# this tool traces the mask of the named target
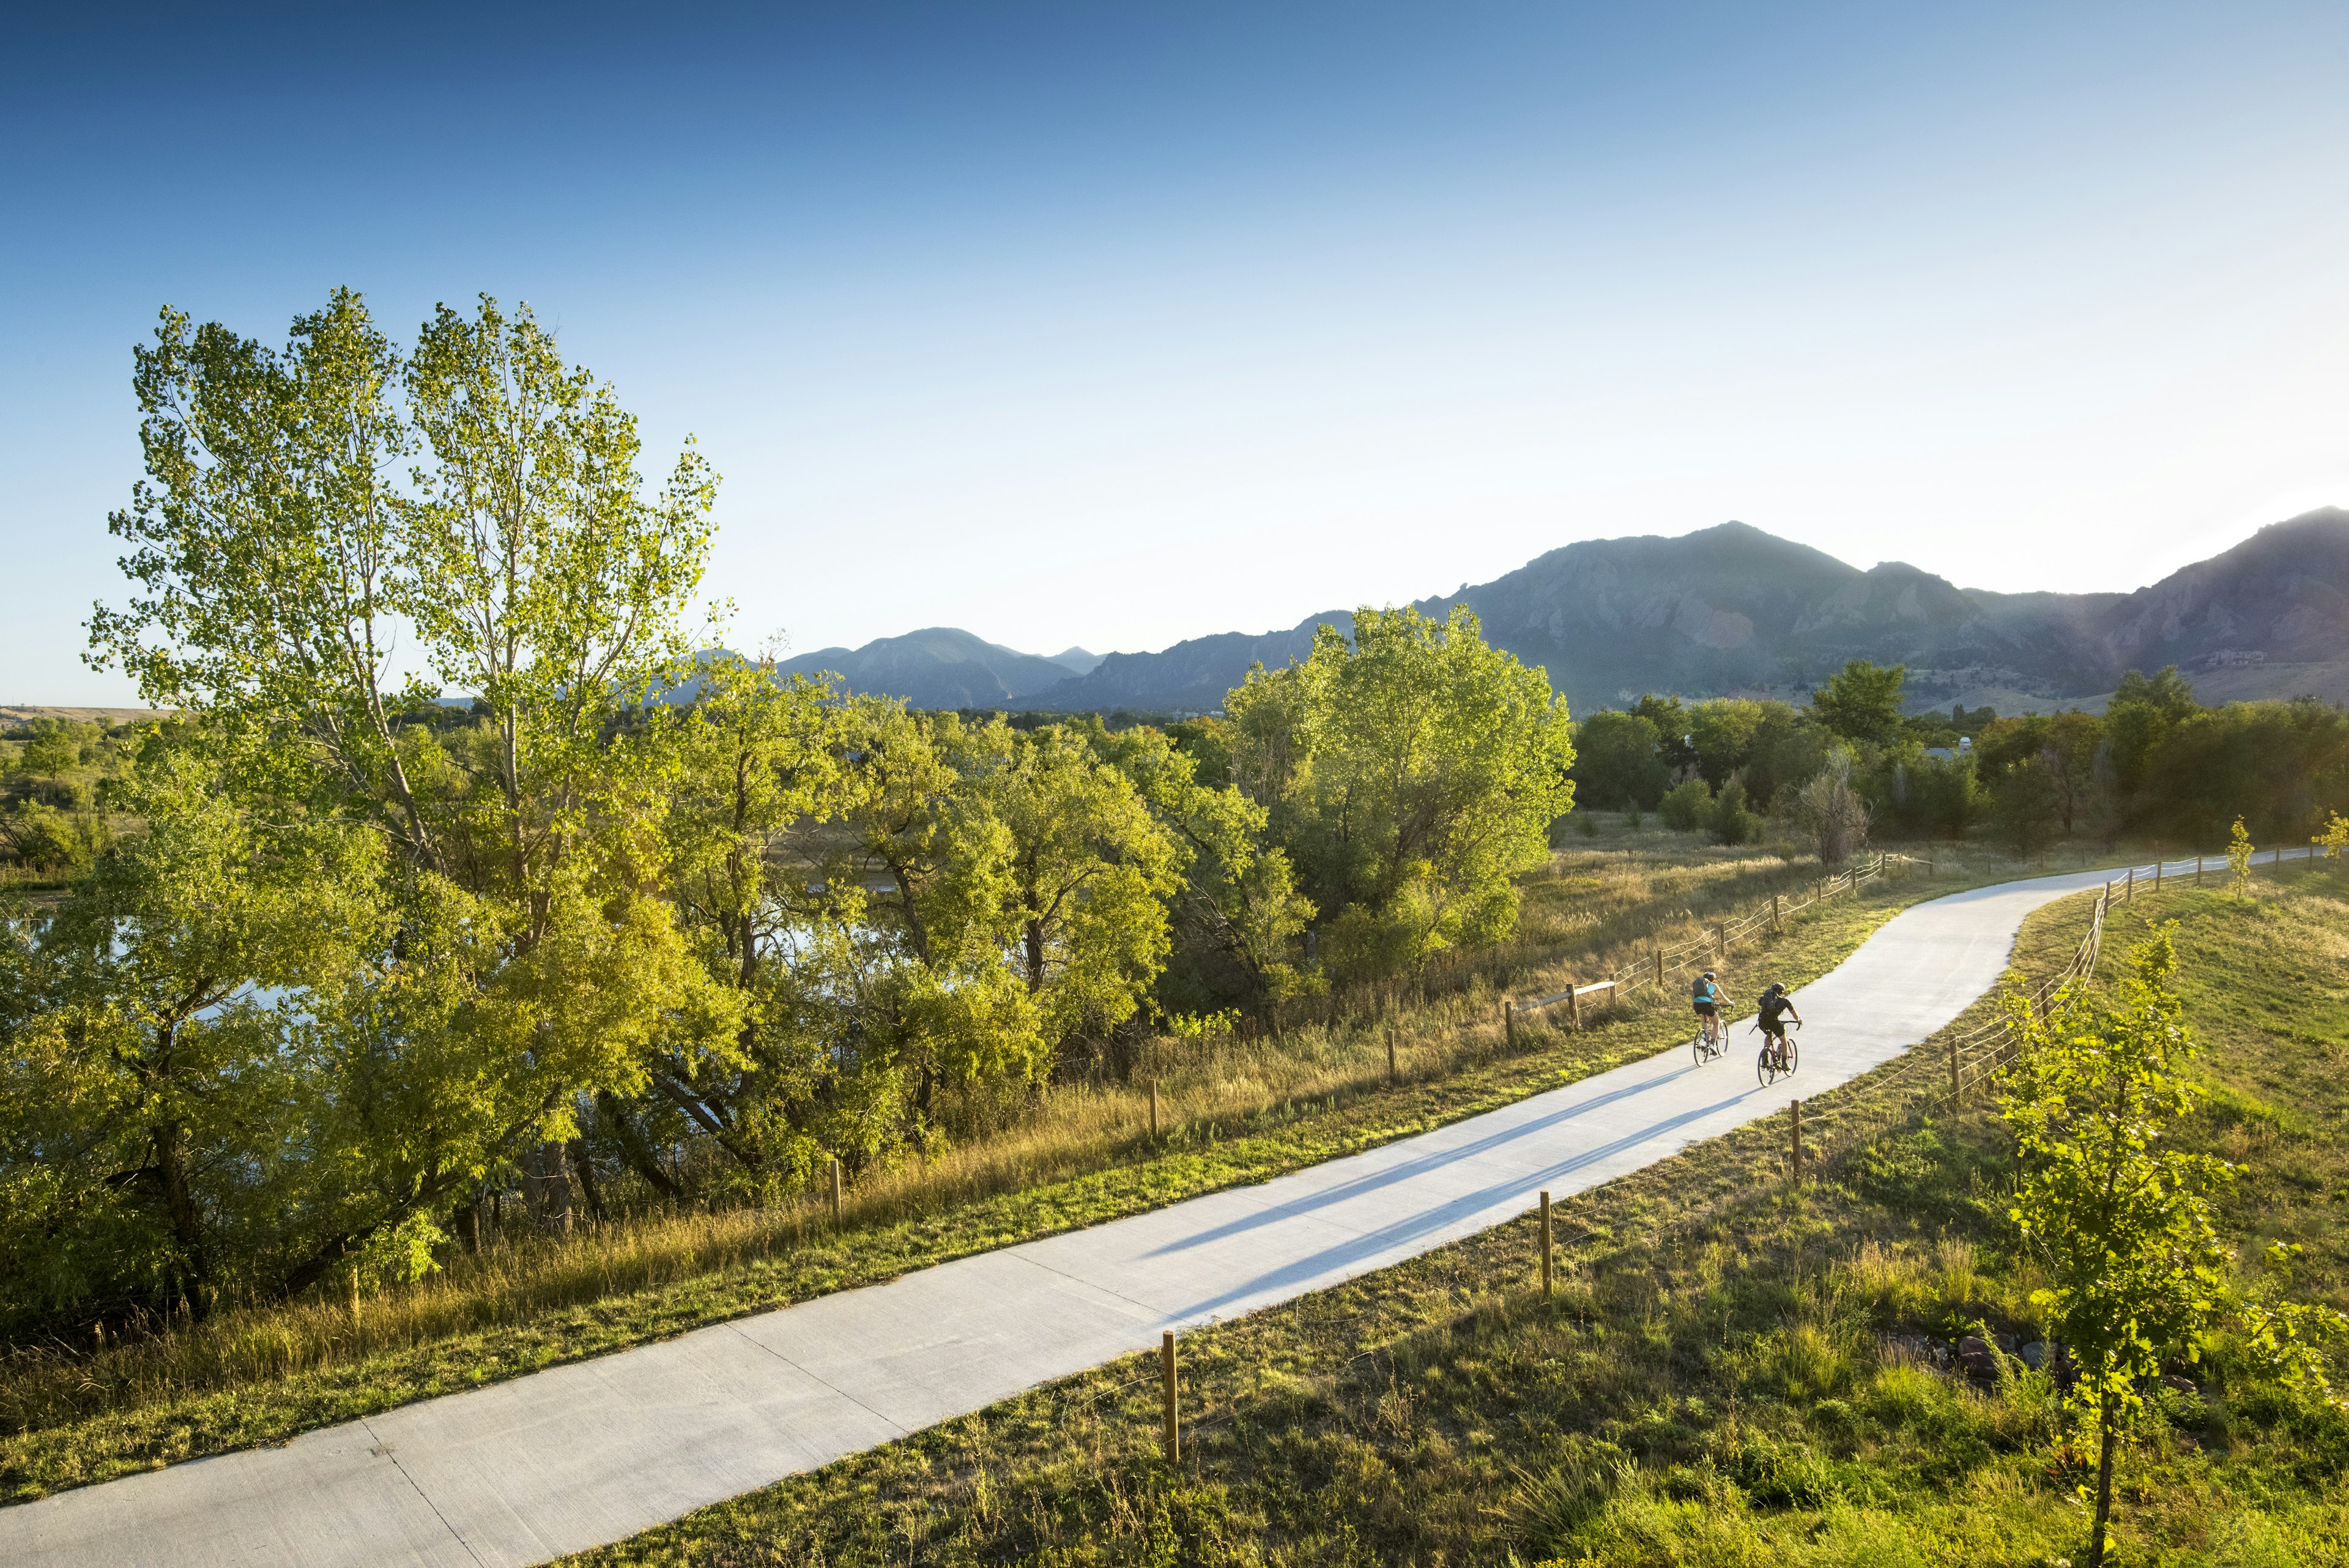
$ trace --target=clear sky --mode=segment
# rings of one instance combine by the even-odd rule
[[[272,340],[342,283],[405,337],[438,300],[527,300],[643,420],[658,462],[690,430],[725,475],[712,584],[739,603],[738,644],[782,629],[801,651],[945,623],[1033,651],[1136,649],[1485,580],[1571,540],[1745,521],[1865,565],[1901,558],[1972,587],[2127,589],[2349,487],[2349,6],[1234,5],[1085,5],[48,7],[11,16],[0,81],[0,701],[120,702],[129,688],[79,665],[89,602],[122,593],[103,521],[138,475],[129,354],[165,302]]]

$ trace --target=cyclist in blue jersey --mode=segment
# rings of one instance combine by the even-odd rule
[[[1703,1040],[1709,1048],[1719,1045],[1721,1038],[1720,1016],[1722,1009],[1729,1004],[1729,999],[1717,984],[1715,971],[1707,970],[1692,985],[1692,1002],[1694,1012],[1701,1022]]]

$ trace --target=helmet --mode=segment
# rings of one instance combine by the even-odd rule
[[[1714,971],[1709,969],[1703,972],[1702,979],[1711,980],[1716,978]]]
[[[1773,982],[1765,988],[1764,994],[1767,996],[1775,996],[1785,993],[1785,988],[1782,983]]]

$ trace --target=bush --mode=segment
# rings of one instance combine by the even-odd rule
[[[1715,841],[1730,846],[1757,841],[1761,836],[1763,819],[1747,807],[1744,785],[1743,780],[1733,777],[1725,784],[1710,814],[1710,826]]]
[[[1658,808],[1658,815],[1666,826],[1678,831],[1691,831],[1707,824],[1712,814],[1712,794],[1702,779],[1691,779],[1665,794]]]

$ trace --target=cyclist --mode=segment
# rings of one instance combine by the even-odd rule
[[[1783,983],[1772,982],[1763,992],[1758,1002],[1758,1025],[1781,1062],[1785,1060],[1786,1053],[1785,1019],[1791,1017],[1798,1024],[1803,1022]]]
[[[1729,1002],[1717,984],[1715,971],[1707,970],[1692,985],[1692,999],[1693,1010],[1700,1020],[1703,1035],[1708,1044],[1717,1044],[1720,1038],[1720,1009]]]

